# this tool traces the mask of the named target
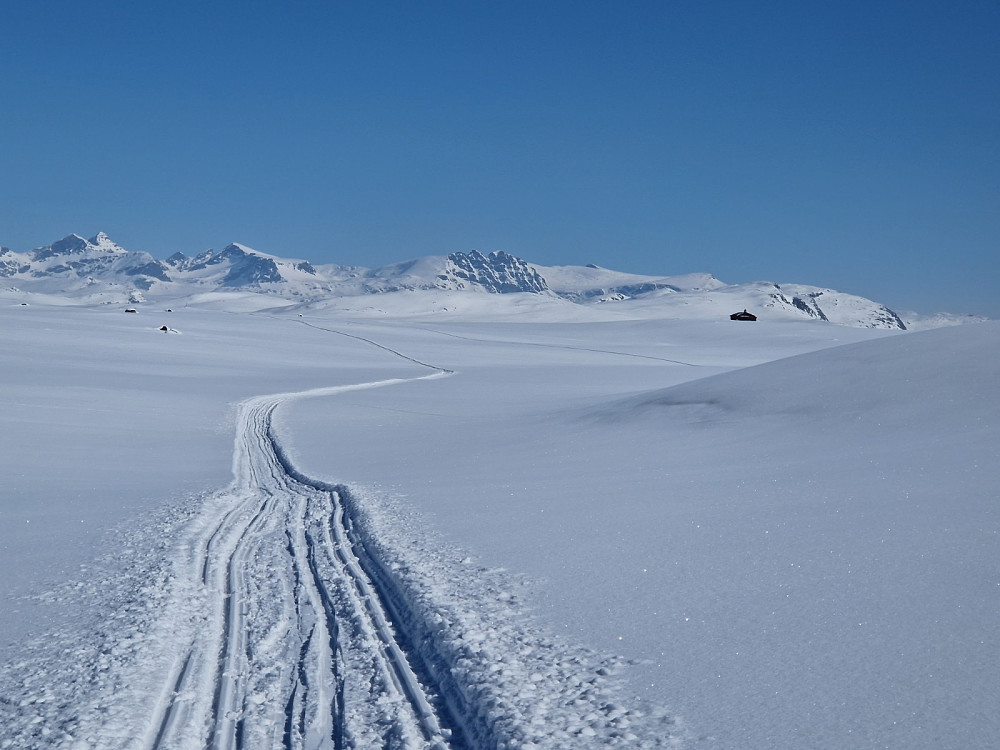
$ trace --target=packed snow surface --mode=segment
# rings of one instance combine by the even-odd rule
[[[253,295],[217,294],[173,307],[67,307],[15,296],[0,306],[2,517],[0,748],[401,747],[971,748],[999,746],[1000,484],[1000,323],[904,333],[832,326],[827,322],[617,319],[541,295],[515,295],[500,305],[428,290],[416,315],[399,295],[379,296],[377,311],[337,304],[260,306]]]

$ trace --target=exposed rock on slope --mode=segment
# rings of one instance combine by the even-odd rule
[[[450,278],[467,281],[471,285],[478,286],[492,293],[543,292],[548,289],[545,279],[526,262],[505,252],[491,252],[488,256],[476,251],[467,254],[458,252],[448,255]]]

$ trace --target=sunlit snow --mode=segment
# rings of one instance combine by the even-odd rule
[[[999,744],[1000,510],[1000,323],[987,323],[908,334],[786,319],[737,324],[714,316],[631,319],[547,298],[426,292],[266,309],[256,294],[200,296],[190,306],[70,307],[10,296],[0,303],[0,431],[3,673],[0,679],[0,748],[302,746],[425,746],[779,748],[986,748]],[[367,585],[385,601],[382,614],[365,606]]]

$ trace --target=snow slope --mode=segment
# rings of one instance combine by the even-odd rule
[[[489,564],[509,566],[544,581],[535,599],[542,619],[574,637],[641,662],[632,673],[635,690],[672,706],[709,748],[953,748],[994,746],[1000,737],[995,711],[1000,602],[998,472],[998,327],[994,324],[905,336],[833,349],[702,379],[714,366],[750,363],[750,343],[775,356],[778,342],[760,337],[738,344],[721,340],[721,332],[660,323],[633,337],[588,325],[548,333],[524,325],[501,339],[489,325],[446,330],[478,343],[444,361],[463,377],[436,384],[440,397],[357,398],[292,414],[290,430],[320,431],[326,421],[349,426],[345,439],[294,441],[307,469],[320,474],[325,457],[336,455],[349,480],[399,491],[459,544],[473,548]],[[420,337],[415,350],[436,352],[443,344]],[[637,359],[639,352],[705,368]],[[663,390],[653,386],[692,378],[699,379]]]
[[[331,306],[297,305],[255,314],[225,312],[236,298],[223,293],[209,306],[127,315],[107,308],[0,306],[1,463],[8,485],[1,505],[4,667],[0,683],[0,747],[371,746],[531,747],[674,746],[721,748],[990,747],[1000,740],[995,714],[998,598],[998,402],[991,393],[1000,365],[997,323],[904,334],[793,321],[760,324],[595,317],[585,307],[547,296],[541,321],[512,294],[495,321],[481,301],[473,323],[391,294],[398,308],[359,316]]]

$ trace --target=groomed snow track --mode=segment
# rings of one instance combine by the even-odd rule
[[[273,430],[274,410],[290,401],[447,377],[451,372],[399,354],[433,374],[256,397],[239,404],[230,486],[131,526],[98,578],[70,585],[59,601],[91,614],[64,630],[39,638],[31,657],[0,668],[0,750],[111,750],[357,750],[376,748],[396,750],[578,750],[585,747],[678,748],[683,744],[684,728],[664,710],[625,706],[614,672],[622,661],[561,642],[529,626],[519,608],[516,581],[407,526],[407,512],[381,497],[310,479],[295,468]],[[382,345],[351,334],[343,334],[398,354]]]
[[[479,720],[410,607],[405,593],[355,518],[355,502],[347,488],[315,482],[295,470],[274,437],[271,418],[277,405],[291,399],[390,385],[405,381],[393,380],[250,399],[241,405],[234,457],[234,483],[208,500],[182,552],[178,578],[190,582],[178,591],[195,589],[205,609],[186,646],[178,653],[142,745],[148,749],[199,748],[234,750],[241,748],[475,748],[496,746],[488,726]]]

